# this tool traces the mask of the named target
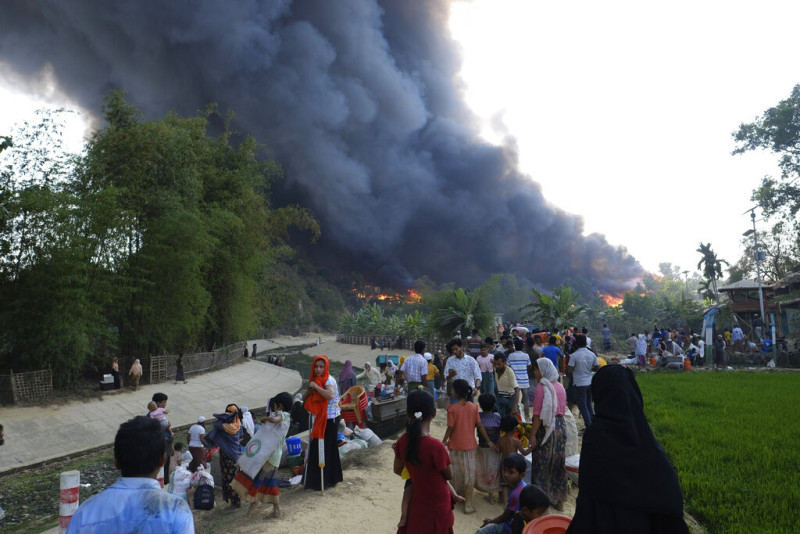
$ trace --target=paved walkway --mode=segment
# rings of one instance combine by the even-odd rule
[[[174,428],[191,424],[201,415],[211,419],[212,414],[222,412],[227,404],[233,402],[252,409],[265,407],[268,398],[282,391],[293,394],[301,387],[302,379],[298,372],[258,361],[247,360],[224,369],[203,374],[187,376],[187,384],[167,382],[154,385],[143,385],[135,392],[129,388],[104,393],[101,398],[41,407],[25,407],[13,406],[0,408],[0,424],[4,425],[5,443],[0,449],[0,473],[113,443],[119,424],[135,416],[147,414],[146,405],[157,391],[168,395],[169,419]],[[260,349],[265,340],[255,340]]]

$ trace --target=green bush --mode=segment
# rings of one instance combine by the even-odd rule
[[[800,521],[800,477],[797,446],[800,436],[800,405],[797,401],[800,388],[800,375],[777,372],[703,372],[681,373],[659,372],[638,375],[638,381],[644,397],[645,411],[654,433],[663,446],[678,471],[688,512],[694,516],[711,532],[737,532],[780,533],[797,532]]]

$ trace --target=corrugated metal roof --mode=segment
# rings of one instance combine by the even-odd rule
[[[718,288],[719,291],[728,291],[740,289],[758,289],[758,282],[750,280],[740,280],[740,281]],[[768,284],[764,284],[762,281],[762,288],[771,288],[772,286]]]

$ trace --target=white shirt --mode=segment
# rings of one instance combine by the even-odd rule
[[[205,435],[205,430],[203,426],[199,424],[194,424],[196,425],[191,426],[188,432],[190,437],[188,445],[190,447],[203,447],[203,444],[200,438]]]
[[[469,384],[474,389],[476,380],[481,380],[482,376],[476,359],[464,353],[461,360],[454,355],[449,357],[445,365],[444,376],[448,378],[450,369],[454,369],[457,373],[453,380],[458,379],[465,379]]]
[[[579,387],[590,386],[592,379],[592,367],[600,365],[594,353],[585,348],[580,348],[573,353],[570,357],[569,366],[573,368],[573,375],[574,385]]]

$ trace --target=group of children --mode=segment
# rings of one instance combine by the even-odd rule
[[[433,397],[427,391],[419,390],[410,392],[407,401],[408,419],[406,433],[396,442],[394,472],[402,476],[409,474],[401,508],[401,518],[397,532],[431,533],[436,534],[452,532],[454,503],[464,501],[464,513],[473,513],[472,496],[474,488],[489,492],[500,490],[505,506],[503,513],[496,517],[484,521],[479,533],[484,534],[511,532],[515,534],[520,533],[526,523],[544,514],[550,505],[550,499],[539,486],[526,486],[524,479],[528,464],[523,456],[531,453],[532,447],[527,448],[513,435],[519,421],[511,414],[502,417],[494,411],[495,403],[494,395],[486,393],[479,397],[482,413],[472,401],[474,391],[465,380],[457,379],[452,382],[452,392],[457,401],[447,408],[447,430],[441,442],[429,435],[431,421],[436,413]],[[476,440],[476,430],[481,440]]]
[[[437,412],[433,398],[427,391],[419,390],[410,392],[407,401],[408,420],[405,433],[395,444],[394,472],[402,476],[410,474],[403,496],[398,533],[441,534],[451,532],[454,522],[453,509],[454,503],[463,501],[465,514],[475,511],[470,504],[476,476],[476,450],[480,447],[475,438],[476,431],[486,445],[498,458],[495,468],[498,480],[501,474],[505,492],[503,513],[493,518],[487,518],[476,534],[510,533],[520,534],[527,523],[545,514],[551,501],[542,488],[524,483],[527,464],[524,456],[531,451],[513,436],[518,420],[512,414],[501,417],[494,411],[494,395],[484,393],[479,399],[483,412],[479,414],[477,406],[466,400],[472,398],[472,389],[465,380],[454,380],[452,386],[454,395],[458,400],[447,408],[447,430],[442,442],[430,436],[430,424]]]

